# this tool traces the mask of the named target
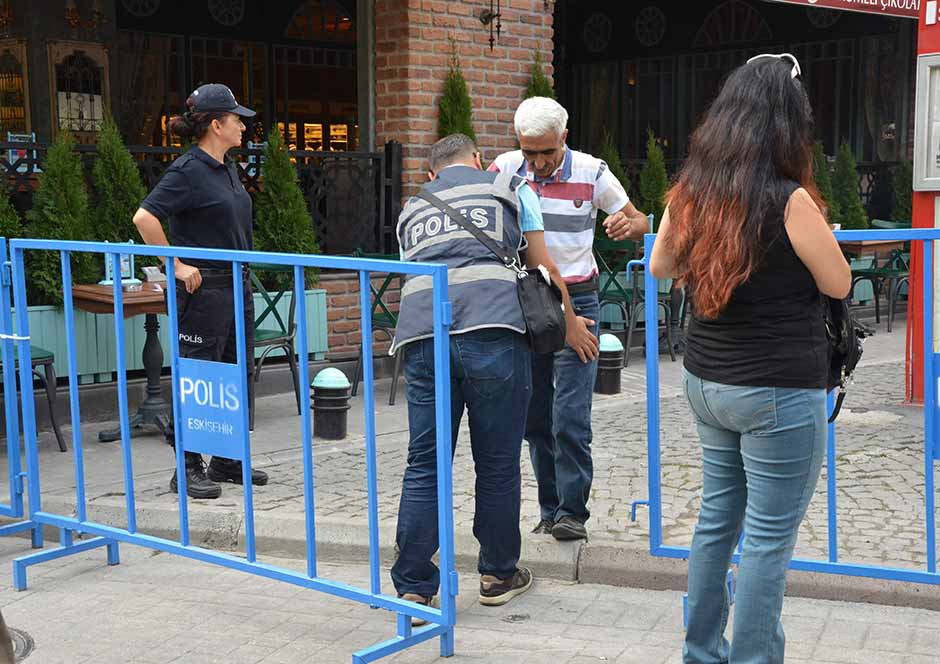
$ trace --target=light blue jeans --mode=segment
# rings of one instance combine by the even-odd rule
[[[688,623],[683,654],[684,664],[783,664],[785,638],[780,619],[787,571],[801,523],[819,477],[827,437],[826,396],[824,389],[731,386],[707,381],[684,372],[685,392],[697,423],[703,451],[703,487],[700,513],[691,548],[688,582]],[[743,526],[745,534],[737,576],[732,642],[724,637],[729,608],[725,577]]]

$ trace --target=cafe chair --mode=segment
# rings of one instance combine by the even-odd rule
[[[909,255],[897,249],[892,251],[886,262],[881,267],[877,266],[877,259],[872,256],[870,266],[852,268],[852,292],[849,297],[854,297],[854,291],[857,284],[864,281],[868,281],[872,287],[875,304],[875,311],[876,323],[880,323],[880,296],[885,295],[887,299],[888,311],[886,329],[890,334],[895,315],[896,305],[903,287],[909,283],[910,270],[909,265]]]
[[[373,333],[380,332],[387,336],[390,343],[393,341],[398,317],[397,312],[393,312],[383,300],[386,293],[393,281],[397,280],[400,288],[402,282],[401,275],[397,273],[387,273],[382,283],[378,289],[373,286],[370,278],[370,289],[372,297],[371,322]],[[389,398],[389,405],[395,405],[397,388],[401,371],[401,351],[395,353],[392,381]],[[352,383],[351,393],[354,397],[357,393],[359,384],[362,379],[364,358],[362,341],[360,345]],[[400,260],[399,254],[369,254],[357,250],[354,255],[359,257],[386,260]]]
[[[270,354],[278,349],[285,353],[291,374],[298,415],[301,415],[301,398],[299,380],[299,373],[295,345],[297,328],[296,323],[296,304],[292,285],[287,286],[271,297],[252,269],[250,276],[255,293],[261,293],[266,304],[264,311],[254,321],[255,349],[264,348],[263,352],[254,361],[254,375],[253,382],[257,383],[260,378],[263,365]],[[249,397],[249,429],[254,430],[255,400],[255,388],[252,384]],[[289,299],[287,324],[276,309],[277,302],[286,295]],[[273,327],[264,327],[263,324],[270,317],[277,324]],[[270,266],[264,266],[261,270],[278,271]]]
[[[30,343],[32,373],[39,381],[44,388],[50,416],[50,420],[61,452],[66,452],[68,448],[60,428],[55,411],[57,377],[55,372],[54,365],[55,358],[52,352]],[[2,359],[0,359],[0,366],[2,366]]]

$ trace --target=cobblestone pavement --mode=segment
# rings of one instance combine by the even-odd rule
[[[337,664],[351,662],[351,652],[392,637],[396,620],[392,614],[296,587],[168,555],[122,545],[120,566],[106,567],[102,551],[85,553],[32,568],[30,589],[18,593],[6,588],[0,590],[0,605],[8,625],[28,633],[36,643],[25,664]],[[536,579],[533,590],[499,609],[477,605],[473,580],[465,578],[459,599],[455,658],[439,659],[437,641],[429,642],[382,662],[398,663],[462,662],[532,664],[679,664],[682,638],[681,594]],[[940,651],[940,613],[915,609],[787,598],[783,620],[787,634],[787,664],[848,664],[853,663],[934,664]],[[321,565],[320,574],[335,581],[358,582],[368,573],[360,566]],[[0,539],[0,568],[9,569],[11,557],[24,553],[24,540]],[[280,560],[273,563],[296,567],[300,561]]]
[[[838,528],[840,561],[862,563],[886,563],[906,567],[924,565],[923,409],[903,405],[903,365],[899,360],[866,365],[853,384],[837,426]],[[648,541],[648,513],[641,507],[636,524],[629,521],[630,501],[647,498],[645,375],[641,360],[624,371],[622,394],[596,397],[594,411],[594,455],[595,477],[591,499],[592,517],[588,524],[592,537],[644,546]],[[661,405],[663,462],[662,485],[665,543],[688,545],[697,516],[701,469],[697,435],[679,385],[678,365],[666,362]],[[366,470],[363,438],[355,436],[340,442],[315,441],[314,452],[317,517],[364,525],[367,521]],[[269,472],[272,483],[255,491],[255,507],[259,520],[268,512],[299,515],[304,510],[302,465],[299,448],[286,439],[280,451],[262,455],[255,462]],[[405,409],[400,403],[400,423],[377,438],[377,457],[380,523],[394,525],[407,448]],[[474,476],[467,429],[463,422],[454,463],[455,524],[458,532],[471,533],[473,514]],[[827,551],[826,472],[825,467],[797,545],[797,555],[824,558]],[[137,478],[137,501],[173,506],[177,497],[168,491],[166,471]],[[523,449],[523,530],[528,532],[538,519],[536,485],[526,453]],[[241,510],[241,492],[230,484],[218,501],[203,501],[196,509],[211,511]],[[88,492],[92,502],[103,497],[120,501],[122,485],[98,486]],[[287,420],[293,399],[288,395],[281,399]]]

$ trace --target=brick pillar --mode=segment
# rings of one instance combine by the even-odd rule
[[[452,37],[456,43],[460,64],[473,105],[473,125],[485,161],[490,161],[499,153],[516,147],[512,124],[513,114],[529,83],[531,66],[536,50],[540,50],[546,73],[552,76],[553,42],[553,0],[502,0],[502,33],[491,53],[489,45],[489,28],[480,23],[481,10],[490,8],[490,0],[376,0],[375,15],[376,41],[376,144],[398,139],[403,145],[403,195],[410,196],[426,180],[426,150],[437,138],[437,109],[449,63]]]

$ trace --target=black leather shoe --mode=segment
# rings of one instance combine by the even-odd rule
[[[587,538],[587,532],[583,522],[576,518],[571,516],[563,516],[553,525],[551,533],[556,540],[574,540]]]
[[[192,455],[187,454],[185,463],[186,481],[186,493],[190,498],[201,499],[217,499],[221,494],[221,488],[219,484],[210,480],[207,476],[205,463],[201,455],[196,454]],[[178,493],[178,482],[176,470],[170,481],[170,491]]]
[[[547,519],[542,519],[538,524],[531,532],[533,534],[547,535],[552,534],[552,528],[554,524],[551,520]]]
[[[216,482],[231,482],[237,484],[242,484],[242,465],[241,461],[213,456],[209,465],[207,474],[209,479]],[[256,469],[252,469],[251,477],[253,485],[266,485],[268,482],[268,476],[265,472]]]

